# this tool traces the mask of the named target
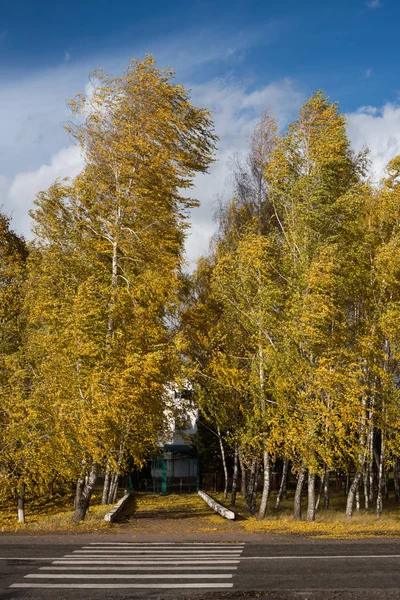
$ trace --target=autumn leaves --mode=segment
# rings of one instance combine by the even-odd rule
[[[375,501],[377,516],[381,514],[390,471],[394,465],[395,490],[398,498],[399,411],[398,407],[399,329],[399,220],[400,198],[398,158],[388,166],[387,176],[379,186],[368,180],[368,152],[354,155],[347,140],[344,115],[318,91],[301,109],[298,119],[278,138],[272,115],[266,115],[259,124],[252,140],[248,162],[236,169],[236,194],[220,214],[220,230],[210,255],[201,259],[194,275],[192,293],[182,317],[193,374],[202,411],[241,459],[242,478],[247,477],[247,509],[256,511],[255,489],[262,470],[265,476],[257,515],[262,519],[267,511],[272,465],[284,470],[289,462],[298,479],[294,502],[294,518],[301,518],[301,489],[306,480],[308,487],[307,520],[313,520],[323,492],[325,507],[329,506],[329,471],[351,475],[345,515],[351,516],[354,505],[370,508]]]
[[[9,230],[7,218],[0,221],[0,478],[3,494],[45,494],[51,486],[66,490],[77,480],[74,521],[84,519],[98,473],[106,473],[104,499],[115,497],[117,474],[125,471],[129,460],[140,466],[156,447],[165,430],[168,383],[185,379],[192,381],[200,410],[216,431],[224,450],[229,445],[245,479],[248,510],[257,510],[256,484],[263,474],[263,488],[257,514],[262,518],[267,514],[272,465],[289,466],[298,476],[294,515],[300,519],[301,487],[308,482],[308,520],[315,519],[317,476],[329,505],[329,471],[340,470],[353,476],[348,492],[347,513],[350,517],[354,503],[382,511],[384,491],[392,465],[399,494],[398,375],[400,328],[399,243],[400,190],[398,158],[391,162],[381,186],[368,181],[368,154],[354,155],[347,140],[344,116],[321,92],[315,93],[286,132],[279,136],[273,115],[265,114],[253,133],[248,162],[235,170],[235,195],[221,211],[219,232],[208,255],[199,259],[194,275],[182,276],[183,250],[189,209],[197,203],[186,196],[196,173],[206,172],[217,144],[209,112],[192,106],[186,89],[174,83],[171,71],[157,69],[152,58],[132,62],[120,77],[95,72],[91,97],[78,96],[70,102],[74,118],[67,128],[81,148],[86,164],[74,181],[58,181],[37,197],[32,214],[36,239],[28,246]]]
[[[149,56],[143,61],[132,61],[122,76],[113,78],[99,71],[93,75],[94,89],[90,98],[79,96],[70,103],[76,120],[67,127],[80,145],[86,162],[82,172],[74,181],[59,181],[38,196],[32,213],[36,238],[30,249],[20,311],[21,322],[12,347],[1,346],[2,361],[13,363],[1,389],[2,414],[0,467],[3,485],[15,493],[25,485],[31,493],[41,493],[52,479],[58,484],[78,481],[74,520],[84,519],[98,472],[107,470],[109,482],[126,469],[128,459],[140,465],[151,453],[165,430],[166,386],[179,376],[179,360],[168,318],[177,303],[187,209],[194,204],[182,191],[191,187],[194,174],[206,170],[214,151],[215,139],[209,112],[191,105],[187,91],[173,83],[171,71],[157,69]],[[10,297],[19,283],[19,270],[2,284],[10,287]],[[14,318],[9,310],[4,319]],[[15,436],[16,423],[21,434]]]

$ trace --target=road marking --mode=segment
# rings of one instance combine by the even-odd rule
[[[94,559],[103,560],[103,559],[126,560],[161,560],[159,561],[168,560],[201,560],[208,559],[206,560],[231,559],[241,559],[240,555],[222,555],[217,556],[211,555],[204,555],[200,556],[192,555],[188,556],[184,555],[170,555],[172,556],[165,555],[161,556],[153,555],[115,555],[111,554],[103,555],[90,555],[73,554],[69,555],[66,555],[62,558],[90,560],[88,559]]]
[[[400,554],[394,554],[390,555],[333,555],[315,556],[311,555],[303,556],[256,556],[252,557],[244,556],[240,556],[240,561],[245,560],[279,560],[306,559],[310,560],[317,559],[383,559],[387,558],[391,559],[400,558]],[[57,561],[62,559],[64,557],[28,557],[0,557],[0,560],[9,561]],[[218,561],[212,561],[213,565],[214,563],[239,562],[239,560],[216,560]],[[89,558],[86,555],[85,558]],[[200,562],[204,562],[202,559]]]
[[[10,560],[21,561],[25,560],[28,561],[51,561],[61,559],[59,558],[63,558],[59,556],[57,557],[0,557],[0,560]]]
[[[385,555],[333,555],[315,556],[311,555],[301,556],[256,556],[252,557],[244,556],[240,556],[240,560],[240,561],[247,560],[282,560],[305,559],[309,560],[320,559],[391,559],[400,558],[400,554]],[[62,560],[63,557],[28,557],[0,557],[0,560],[9,561],[57,561]],[[219,560],[215,561],[212,561],[212,564],[217,563],[238,563],[239,560]],[[136,560],[134,564],[139,564],[143,561],[138,562]],[[170,564],[175,564],[175,560]],[[207,561],[200,560],[202,563]],[[164,559],[161,560],[164,564]],[[153,562],[148,563],[153,565]],[[86,555],[85,558],[89,558]],[[107,557],[101,557],[105,559]],[[93,561],[87,561],[91,563]]]
[[[110,545],[85,546],[61,557],[49,559],[53,563],[38,568],[38,572],[25,575],[25,582],[11,584],[10,588],[27,589],[178,589],[233,588],[232,581],[240,562],[243,546],[208,545],[164,545],[139,546],[132,544],[121,546],[116,544]]]
[[[186,573],[166,574],[103,574],[105,573],[97,574],[63,574],[48,573],[46,574],[29,574],[25,576],[26,578],[49,579],[119,579],[198,579],[231,579],[233,575],[231,574],[190,574]]]
[[[202,545],[190,545],[188,548],[186,545],[178,544],[172,544],[169,546],[165,545],[149,545],[145,544],[123,543],[104,543],[100,544],[92,544],[88,546],[83,546],[84,549],[118,548],[147,549],[153,550],[158,548],[163,550],[176,549],[200,550],[217,549],[227,550],[231,549],[238,550],[243,550],[244,546],[242,545],[231,544],[223,545],[212,545],[208,546],[204,544]]]
[[[127,567],[123,566],[115,567],[106,566],[98,567],[91,567],[76,565],[78,566],[47,566],[38,568],[40,571],[49,570],[58,570],[62,571],[67,570],[92,571],[100,570],[101,571],[109,571],[113,570],[118,571],[161,571],[186,570],[190,571],[194,570],[198,571],[203,570],[237,570],[237,566],[231,566],[227,565],[223,566],[213,566],[211,564],[207,566],[173,566],[151,567],[144,566]]]
[[[101,560],[131,561],[160,561],[161,563],[165,561],[188,561],[192,560],[197,561],[201,561],[205,560],[210,561],[229,560],[238,560],[242,558],[239,556],[186,556],[182,555],[174,556],[165,556],[161,557],[157,556],[123,556],[107,555],[103,556],[89,555],[90,556],[82,555],[66,555],[63,557],[58,557],[56,560],[63,558],[70,560]]]
[[[331,559],[358,559],[371,558],[375,559],[384,558],[400,558],[400,555],[396,554],[397,555],[331,555],[315,556],[311,555],[291,556],[265,556],[245,557],[241,556],[239,560],[285,560],[304,559],[308,560]]]
[[[245,544],[243,543],[235,543],[227,542],[226,544],[216,543],[218,544],[203,542],[186,542],[183,544],[180,542],[148,542],[144,543],[136,542],[93,542],[89,545],[93,546],[106,545],[118,545],[141,546],[174,546],[191,547],[195,546],[204,547],[239,547],[243,548]]]
[[[181,550],[74,550],[73,553],[78,554],[132,554],[136,555],[141,554],[145,555],[150,554],[153,556],[159,556],[161,557],[166,554],[169,556],[177,554],[187,554],[199,556],[206,554],[213,556],[217,556],[221,554],[228,556],[234,554],[240,557],[241,550],[213,550],[212,552],[208,552],[208,550],[189,550],[185,553],[183,549]]]
[[[74,559],[79,560],[93,560],[91,559],[100,560],[158,560],[161,562],[165,560],[231,560],[240,559],[240,556],[185,556],[184,554],[176,556],[120,556],[112,554],[107,554],[104,556],[98,556],[95,554],[91,555],[83,554],[67,554],[61,558],[67,558],[70,560]]]
[[[100,565],[103,564],[126,565],[177,565],[192,564],[196,565],[213,564],[239,564],[241,560],[217,560],[213,561],[207,560],[188,560],[182,561],[181,559],[177,560],[165,560],[161,561],[147,560],[140,561],[118,560],[83,560],[85,561],[66,559],[57,559],[51,564],[66,564],[70,565],[77,564],[81,564],[85,565],[96,564]]]
[[[11,585],[10,588],[37,589],[122,589],[177,589],[210,588],[232,588],[234,583],[194,583],[176,583],[134,584],[106,584],[102,583],[98,584],[92,583],[67,584],[61,583],[54,584],[38,583],[16,583]]]

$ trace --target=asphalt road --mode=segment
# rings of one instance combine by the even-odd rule
[[[131,542],[127,536],[118,538],[69,536],[59,537],[53,541],[38,541],[31,537],[17,536],[11,540],[0,538],[0,598],[28,600],[40,598],[107,600],[124,598],[181,599],[191,598],[208,600],[250,598],[286,600],[297,598],[312,600],[325,599],[400,599],[400,540],[360,541],[345,542],[292,540],[272,538],[262,543],[249,541],[223,542],[163,542]]]

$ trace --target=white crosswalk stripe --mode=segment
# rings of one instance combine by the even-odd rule
[[[155,543],[105,542],[92,544],[73,551],[61,558],[52,561],[51,565],[39,567],[38,572],[26,574],[24,582],[13,583],[10,588],[32,589],[186,589],[210,588],[219,589],[232,588],[235,574],[244,548],[243,544],[203,543]]]

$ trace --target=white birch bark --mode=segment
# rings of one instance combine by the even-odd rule
[[[221,432],[219,426],[217,426],[217,431],[220,448],[222,462],[223,466],[224,476],[224,498],[228,498],[228,475],[225,450],[223,444]]]
[[[310,522],[315,520],[315,478],[316,478],[315,474],[308,471],[308,498],[307,511],[306,520]]]
[[[18,523],[24,524],[25,522],[25,484],[22,483],[19,488],[18,493],[17,505],[18,509]]]
[[[301,516],[302,512],[301,507],[301,497],[303,485],[305,477],[305,471],[302,467],[299,472],[294,499],[294,520],[301,520]]]
[[[236,441],[234,448],[234,465],[232,481],[231,500],[231,505],[235,505],[236,502],[237,484],[239,462],[238,455],[238,444]]]

